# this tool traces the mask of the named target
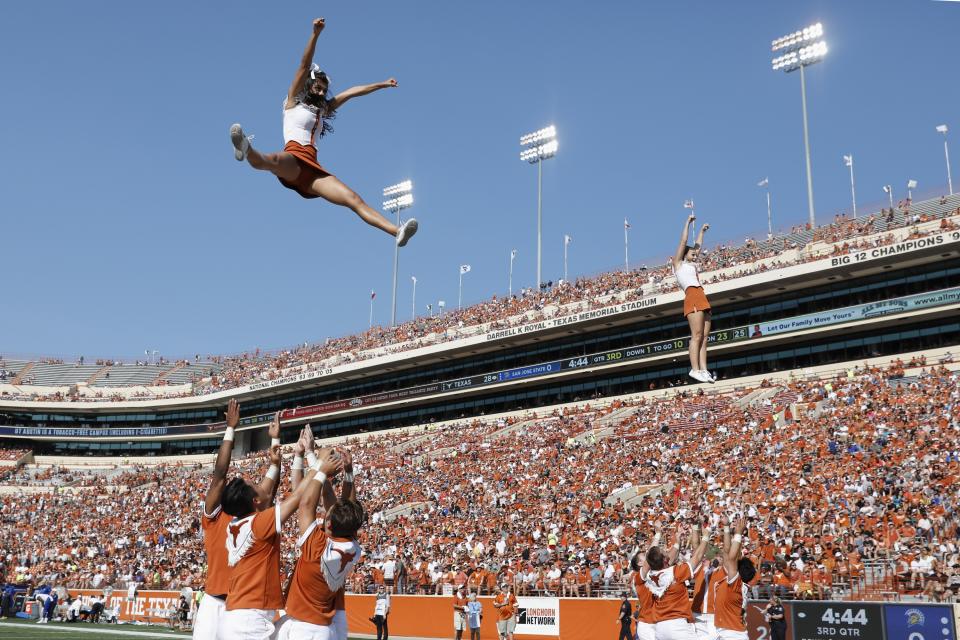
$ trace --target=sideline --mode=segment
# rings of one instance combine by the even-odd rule
[[[1,622],[0,627],[0,637],[4,636],[3,629],[10,628],[30,629],[37,632],[42,631],[73,633],[87,633],[96,634],[119,635],[134,637],[155,638],[190,638],[190,634],[171,632],[167,633],[151,631],[131,631],[123,630],[121,625],[114,625],[114,628],[107,629],[97,628],[85,628],[78,623],[70,626],[53,625],[55,626],[10,622]]]

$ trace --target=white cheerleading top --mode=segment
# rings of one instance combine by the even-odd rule
[[[702,287],[698,277],[697,269],[695,264],[687,261],[681,261],[680,265],[674,271],[680,288],[685,291],[689,287]]]
[[[311,107],[299,101],[295,106],[283,111],[283,127],[284,143],[293,141],[305,146],[315,146],[314,141],[315,134],[318,128],[322,128],[322,118],[318,109]]]

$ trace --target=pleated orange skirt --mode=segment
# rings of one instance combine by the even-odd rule
[[[316,179],[332,175],[317,162],[317,149],[312,146],[305,146],[294,141],[288,141],[283,150],[295,157],[300,168],[300,173],[294,181],[288,181],[278,177],[279,181],[286,187],[297,192],[301,196],[308,199],[320,197],[311,192],[311,186]]]
[[[702,287],[698,287],[690,286],[685,291],[685,295],[683,312],[684,316],[700,311],[707,311],[711,309],[710,305]]]

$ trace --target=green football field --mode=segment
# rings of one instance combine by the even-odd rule
[[[33,621],[8,619],[10,620],[0,620],[0,640],[12,639],[35,640],[129,640],[161,638],[192,638],[189,633],[172,631],[159,626],[133,625],[117,625],[78,623],[69,624],[63,623],[52,623],[40,625]],[[349,640],[361,640],[353,637]]]

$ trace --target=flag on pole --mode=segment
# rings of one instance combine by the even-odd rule
[[[626,218],[624,220],[624,228],[626,229],[630,229],[631,227],[630,223],[628,222]]]
[[[569,245],[572,240],[572,237],[569,235],[565,235],[564,240],[565,245]]]
[[[890,185],[886,185],[882,187],[884,192],[889,194],[891,192],[891,188]]]
[[[432,304],[427,304],[426,307],[428,311],[432,311]]]
[[[843,161],[844,159],[845,166],[849,167],[852,166],[853,160],[853,159],[852,155],[843,155]]]
[[[684,208],[690,209],[694,209],[694,202],[691,198],[691,200],[687,200],[683,203]]]
[[[371,290],[371,295],[370,299],[372,300],[375,299],[376,294],[374,290]]]
[[[412,281],[415,285],[417,283],[417,279],[416,276],[411,276]]]
[[[441,309],[445,307],[445,302],[444,300],[440,300],[438,303],[438,305]]]
[[[768,186],[769,182],[768,178],[764,178],[759,182],[757,184],[758,187],[764,187]]]
[[[517,254],[517,250],[515,249],[514,248],[511,252],[511,258],[515,258]]]
[[[908,189],[916,189],[918,184],[916,180],[912,179],[908,181],[907,186]]]
[[[460,266],[460,274],[465,274],[471,271],[471,265],[468,264],[464,264]]]

